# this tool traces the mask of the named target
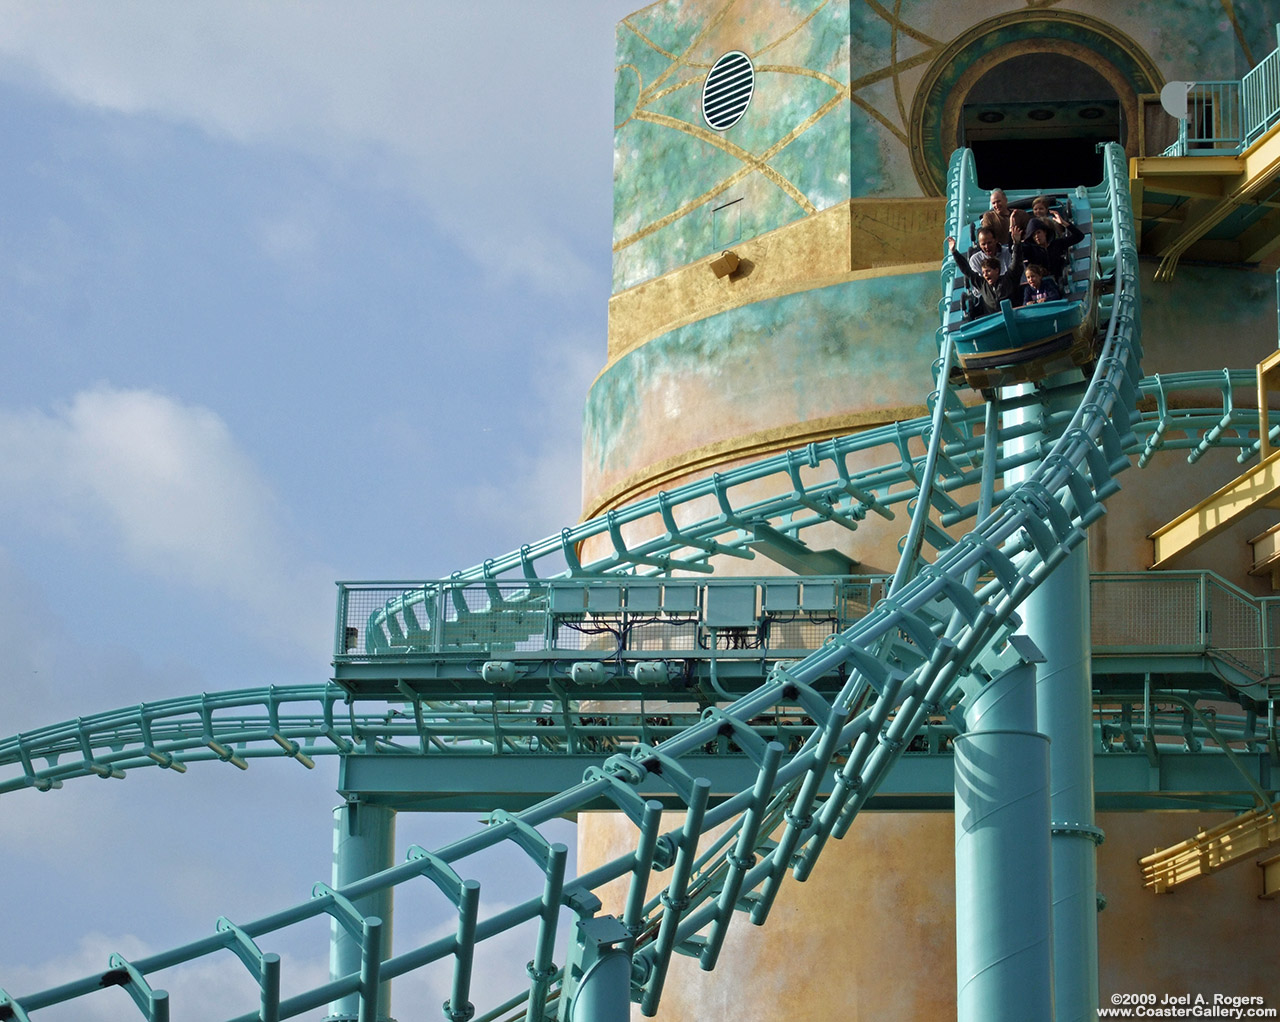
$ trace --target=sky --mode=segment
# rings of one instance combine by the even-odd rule
[[[0,687],[0,736],[148,700],[233,688],[319,683],[329,678],[336,580],[437,578],[573,524],[580,510],[580,420],[586,389],[604,362],[610,263],[614,27],[636,0],[420,0],[404,2],[9,0],[0,19],[0,605],[4,682]],[[110,951],[136,956],[208,934],[219,914],[243,921],[306,898],[315,880],[328,880],[336,760],[307,771],[291,761],[256,761],[248,772],[201,763],[184,775],[143,769],[120,781],[79,780],[54,793],[9,793],[0,816],[0,986],[17,996],[105,968]],[[397,844],[435,846],[475,826],[467,819],[401,815]],[[37,1019],[126,1017],[124,994]],[[325,978],[312,946],[282,949],[287,974]],[[188,1005],[220,978],[197,973],[178,982]]]

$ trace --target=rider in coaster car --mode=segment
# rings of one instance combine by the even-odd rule
[[[948,252],[978,297],[974,318],[997,312],[1003,299],[1015,304],[1020,304],[1021,294],[1020,284],[1023,272],[1021,249],[1021,232],[1016,225],[1012,229],[1012,260],[1009,268],[1002,273],[999,258],[985,257],[980,272],[975,272],[963,255],[957,251],[955,237],[947,237]]]
[[[1050,224],[1037,218],[1031,220],[1028,225],[1026,235],[1027,242],[1024,248],[1024,257],[1027,263],[1036,263],[1044,267],[1050,276],[1060,279],[1064,270],[1069,249],[1083,239],[1084,235],[1076,225],[1063,219],[1059,213],[1052,211],[1049,216],[1062,228],[1062,235],[1056,235]]]
[[[979,230],[977,236],[977,246],[969,251],[968,255],[970,266],[976,273],[981,274],[982,263],[988,258],[997,258],[1000,262],[1000,273],[1007,271],[1012,261],[1012,253],[1009,246],[1000,244],[996,234],[992,229],[983,227]]]
[[[993,229],[1000,244],[1009,244],[1011,240],[1011,227],[1016,226],[1025,233],[1030,216],[1026,210],[1010,207],[1005,192],[998,188],[990,192],[990,209],[982,216],[981,227]]]
[[[1028,261],[1025,269],[1026,283],[1023,287],[1023,305],[1029,305],[1058,300],[1062,297],[1061,292],[1054,280],[1046,275],[1044,266]]]

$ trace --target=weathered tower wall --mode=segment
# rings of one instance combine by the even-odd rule
[[[1237,79],[1274,46],[1274,6],[1260,0],[961,4],[913,0],[672,0],[642,9],[619,25],[617,37],[614,265],[607,360],[588,397],[584,429],[584,513],[592,514],[769,453],[924,412],[934,357],[944,225],[943,175],[950,152],[967,137],[965,103],[976,98],[1054,103],[1059,118],[1102,98],[1131,157],[1163,149],[1172,126],[1153,99],[1165,81]],[[661,1017],[925,1019],[954,1013],[953,826],[950,815],[879,814],[859,819],[847,840],[828,848],[813,880],[787,888],[764,931],[738,926],[715,973],[668,986]],[[1231,934],[1249,933],[1252,946],[1280,938],[1274,905],[1256,899],[1256,879],[1246,867],[1163,899],[1141,891],[1136,856],[1194,832],[1203,817],[1146,814],[1100,818],[1111,839],[1099,851],[1099,885],[1113,905],[1100,918],[1103,993],[1183,988],[1188,962],[1224,993],[1271,993],[1275,985],[1263,956],[1243,952]],[[1143,264],[1145,372],[1251,367],[1276,345],[1274,268],[1185,265],[1168,284],[1153,281],[1154,264]],[[1227,456],[1191,469],[1175,454],[1149,469],[1129,472],[1089,540],[1094,570],[1143,570],[1151,564],[1149,532],[1239,471]],[[756,68],[755,93],[741,122],[714,132],[699,113],[703,80],[716,58],[733,49],[749,54]],[[1179,567],[1209,567],[1256,592],[1246,539],[1271,523],[1257,516],[1186,557]],[[865,570],[892,570],[904,524],[898,521],[828,537]],[[604,817],[583,826],[582,859],[611,854],[620,831]],[[1010,177],[1036,169],[1035,141],[1026,141],[1009,163]],[[1038,187],[1066,188],[1061,161],[1045,157]],[[726,248],[742,260],[735,275],[717,278],[708,264]],[[761,559],[724,566],[737,574],[767,574],[780,569]],[[676,976],[697,971],[683,960]]]

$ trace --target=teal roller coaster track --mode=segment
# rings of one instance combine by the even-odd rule
[[[114,955],[104,970],[56,988],[15,996],[0,990],[0,1019],[26,1020],[48,1007],[122,986],[144,1019],[169,1019],[170,999],[147,978],[173,966],[229,952],[241,960],[259,991],[258,1007],[227,1008],[236,1019],[284,1020],[348,997],[362,1020],[385,1016],[384,983],[432,963],[453,959],[453,979],[445,1019],[571,1018],[592,967],[586,945],[616,943],[630,954],[630,995],[648,1015],[656,1010],[673,952],[714,967],[735,912],[765,924],[787,873],[806,879],[829,839],[842,837],[904,755],[945,745],[958,703],[1031,655],[1014,634],[1018,608],[1084,538],[1134,456],[1143,463],[1161,450],[1188,450],[1193,461],[1212,446],[1237,446],[1242,461],[1257,454],[1256,414],[1235,408],[1234,393],[1253,384],[1252,372],[1142,378],[1137,267],[1124,152],[1110,145],[1103,184],[1079,193],[1091,206],[1099,272],[1114,279],[1114,292],[1094,297],[1101,344],[1092,378],[1055,387],[1056,411],[1014,422],[1010,408],[1040,406],[1038,393],[966,406],[949,384],[954,357],[945,333],[928,416],[795,450],[622,508],[433,583],[342,586],[335,642],[334,684],[236,691],[144,704],[0,740],[0,790],[53,789],[79,776],[120,777],[145,765],[174,770],[215,759],[246,770],[253,758],[338,756],[349,764],[446,754],[538,756],[562,751],[597,759],[580,780],[535,803],[492,812],[487,827],[442,848],[411,847],[405,861],[339,889],[318,883],[307,900],[250,922],[219,921],[210,935],[131,962]],[[707,590],[692,578],[711,574],[717,558],[751,559],[762,543],[804,558],[808,530],[833,523],[853,531],[870,516],[894,517],[908,520],[900,564],[892,579],[800,579],[771,596],[749,582],[751,606],[771,599],[795,621],[818,621],[826,638],[743,635],[740,622],[708,620]],[[1222,749],[1274,742],[1274,723],[1250,712],[1231,722],[1179,713],[1137,724],[1123,706],[1148,705],[1120,681],[1105,736],[1117,749],[1136,750],[1161,730]],[[279,956],[263,950],[279,932],[327,915],[358,945],[360,967],[284,998]],[[355,907],[362,899],[427,879],[457,909],[454,933],[388,956],[381,920]],[[567,875],[567,852],[537,829],[557,817],[606,805],[635,824],[633,850],[577,876]],[[511,841],[537,865],[546,882],[526,900],[486,914],[479,883],[464,877],[471,856]],[[476,1014],[471,1004],[473,965],[503,932],[532,925],[527,987]],[[947,220],[953,234],[979,210],[972,158],[961,150],[950,166]],[[1265,704],[1271,667],[1224,654],[1213,660],[1227,687]],[[646,699],[696,701],[702,711],[688,714],[578,709],[579,700]],[[731,788],[701,775],[698,757],[711,747],[734,752],[742,783]],[[620,917],[602,917],[598,889],[619,879],[630,885]],[[605,642],[583,639],[581,625],[595,614],[614,623]],[[658,626],[692,628],[690,641],[645,642]],[[848,458],[866,452],[889,452],[875,468],[849,471]],[[1190,408],[1178,394],[1219,393],[1219,402]],[[683,822],[664,833],[663,811],[681,808]],[[657,897],[648,894],[659,871],[668,876]],[[567,940],[566,965],[553,964]]]

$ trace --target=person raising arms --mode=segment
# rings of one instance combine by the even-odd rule
[[[957,251],[955,237],[947,237],[947,243],[950,255],[978,297],[980,304],[977,316],[988,315],[999,311],[1001,302],[1007,299],[1017,305],[1021,296],[1020,284],[1023,273],[1021,250],[1021,229],[1015,224],[1011,229],[1012,244],[1011,248],[1012,258],[1009,268],[1002,272],[1000,260],[992,256],[984,257],[980,271],[975,271],[961,253]]]

